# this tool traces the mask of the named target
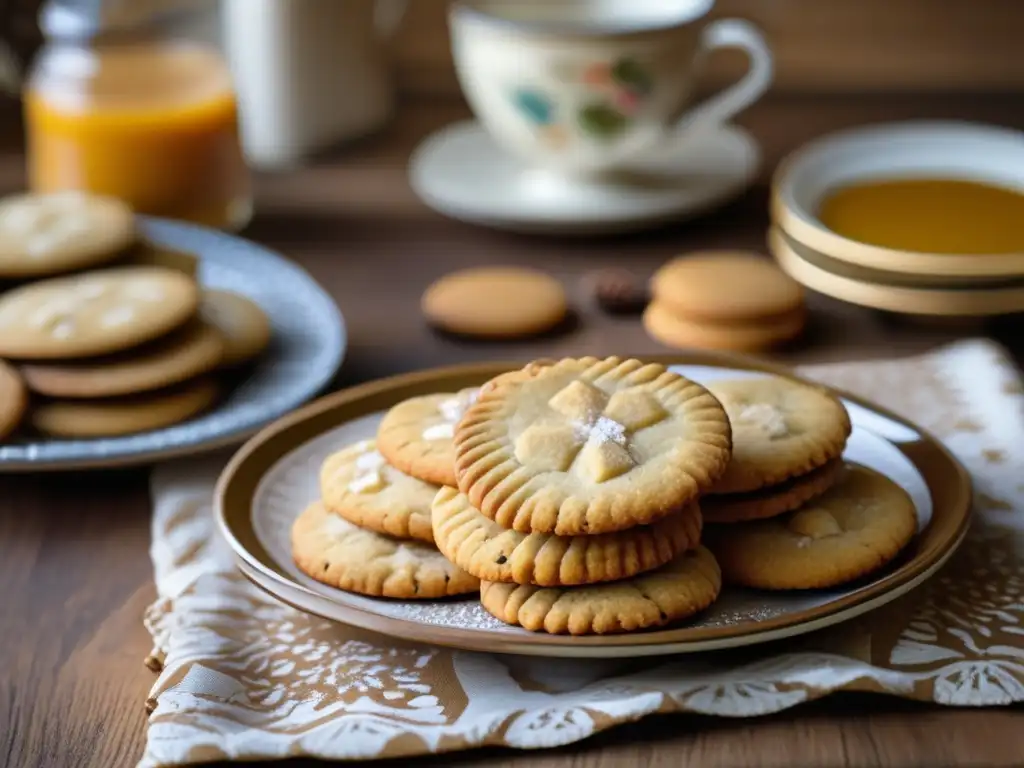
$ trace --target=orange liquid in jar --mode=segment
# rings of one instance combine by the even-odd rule
[[[31,83],[25,96],[30,187],[37,192],[77,189],[119,197],[140,213],[186,220],[218,228],[235,228],[244,224],[250,215],[249,180],[239,143],[237,108],[228,70],[216,52],[194,45],[140,44],[80,52],[89,76],[64,78],[55,65]]]

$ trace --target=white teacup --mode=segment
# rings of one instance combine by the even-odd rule
[[[754,25],[738,19],[706,20],[714,0],[457,0],[450,13],[453,54],[460,83],[474,113],[497,142],[507,150],[539,166],[574,175],[616,170],[640,153],[649,151],[692,127],[726,121],[761,97],[773,79],[771,51]],[[694,83],[710,50],[730,47],[743,48],[750,58],[750,69],[739,82],[688,110]]]

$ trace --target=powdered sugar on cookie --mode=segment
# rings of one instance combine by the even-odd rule
[[[743,407],[736,418],[741,421],[757,425],[771,438],[779,438],[787,436],[789,432],[785,416],[778,408],[766,403],[753,403]]]

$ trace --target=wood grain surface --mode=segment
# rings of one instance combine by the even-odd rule
[[[415,142],[433,128],[464,115],[460,106],[413,106],[381,137],[323,157],[308,170],[259,179],[258,216],[247,235],[277,248],[304,266],[336,297],[348,320],[351,346],[338,386],[402,371],[467,360],[610,352],[638,355],[666,350],[645,337],[636,318],[607,318],[592,307],[584,277],[601,265],[627,265],[643,276],[677,252],[707,248],[763,248],[767,217],[764,185],[704,220],[634,237],[567,241],[500,234],[441,219],[417,203],[405,183],[404,164]],[[145,471],[0,478],[0,766],[133,766],[141,754],[145,731],[144,698],[155,677],[141,662],[151,648],[140,617],[155,596],[148,557],[149,511]],[[509,766],[539,768],[600,768],[646,766],[997,766],[1021,763],[1022,708],[976,711],[920,706],[881,697],[843,696],[767,718],[730,721],[695,717],[653,718],[557,751],[524,753],[490,751],[406,763],[402,765]],[[418,297],[431,280],[455,268],[479,263],[519,263],[545,268],[565,282],[577,311],[576,325],[546,339],[497,345],[457,341],[432,334],[418,314]],[[782,153],[827,130],[866,121],[913,117],[965,117],[1024,127],[1024,101],[994,97],[904,97],[777,99],[759,106],[743,119],[762,142],[770,168]],[[1018,362],[1024,360],[1024,323],[1007,318],[984,329],[928,329],[814,296],[812,330],[805,342],[781,357],[792,362],[892,356],[922,351],[967,334],[987,331],[1011,348]],[[11,130],[0,147],[0,194],[20,188],[23,160]]]
[[[755,22],[763,31],[775,54],[775,92],[882,92],[1021,89],[1024,85],[1024,59],[1019,54],[1020,31],[1024,28],[1024,4],[1015,0],[717,0],[709,18],[741,17]],[[459,93],[450,51],[447,23],[448,0],[416,0],[410,7],[392,46],[400,86],[409,93],[454,95]],[[747,68],[744,54],[733,51],[718,52],[710,59],[702,84],[712,89],[737,78]]]

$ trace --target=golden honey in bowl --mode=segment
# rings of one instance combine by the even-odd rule
[[[947,178],[910,178],[863,181],[838,188],[826,196],[820,205],[817,214],[822,224],[839,235],[866,244],[904,251],[939,254],[976,254],[983,255],[1024,253],[1024,194],[1009,188],[970,180]]]

